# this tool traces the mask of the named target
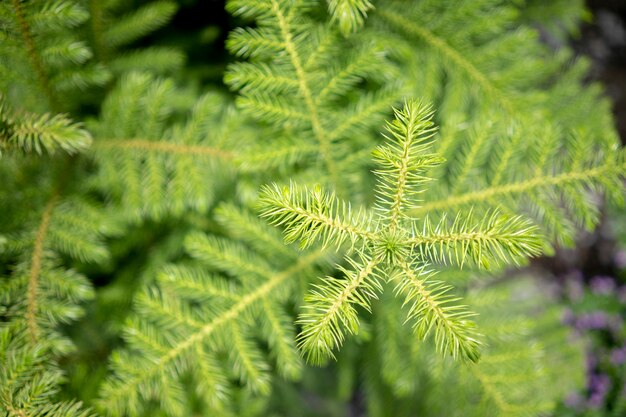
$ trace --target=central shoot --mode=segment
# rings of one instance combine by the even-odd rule
[[[541,252],[542,242],[534,225],[523,217],[500,214],[496,209],[477,215],[469,211],[441,217],[433,221],[427,215],[422,218],[411,218],[408,213],[421,205],[421,195],[430,181],[429,172],[446,161],[432,150],[436,135],[432,108],[417,101],[407,101],[402,109],[394,109],[395,119],[386,125],[385,143],[374,150],[373,156],[378,168],[374,173],[377,179],[375,207],[371,210],[363,208],[353,209],[349,202],[339,200],[334,193],[325,192],[319,187],[279,186],[274,184],[263,188],[260,202],[262,215],[273,224],[284,228],[287,243],[298,241],[303,249],[316,242],[345,251],[345,266],[339,266],[344,278],[327,277],[309,291],[297,322],[303,327],[298,339],[299,346],[310,363],[321,364],[334,357],[333,350],[341,346],[347,333],[356,334],[359,328],[358,307],[371,311],[371,300],[383,291],[384,283],[390,283],[396,297],[402,297],[407,308],[407,318],[420,340],[433,333],[437,350],[452,357],[477,361],[480,355],[480,336],[472,319],[474,315],[454,292],[451,285],[435,279],[437,264],[447,264],[462,268],[466,263],[485,268],[502,264],[515,264]]]

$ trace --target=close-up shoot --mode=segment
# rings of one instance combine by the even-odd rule
[[[0,0],[0,417],[626,417],[626,52],[626,1],[615,0]]]

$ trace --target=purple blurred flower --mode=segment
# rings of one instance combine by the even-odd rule
[[[589,390],[590,394],[588,402],[589,407],[598,408],[603,405],[606,395],[609,390],[611,382],[608,376],[604,374],[592,374],[589,380]]]
[[[599,311],[595,312],[584,314],[577,318],[575,327],[580,330],[602,329],[606,328],[609,322],[608,317],[604,312]]]
[[[623,347],[611,350],[611,363],[615,365],[620,365],[624,363],[626,363],[626,346],[623,346]]]
[[[596,276],[591,279],[590,283],[590,287],[593,293],[598,294],[607,295],[611,294],[615,291],[616,287],[615,280],[611,277],[607,276]]]
[[[626,269],[626,250],[619,250],[614,256],[614,262],[619,269]]]

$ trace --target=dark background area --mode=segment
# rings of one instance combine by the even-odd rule
[[[578,55],[587,57],[592,63],[589,81],[602,83],[605,91],[612,101],[615,121],[622,143],[626,145],[626,0],[588,0],[587,5],[593,16],[593,21],[582,24],[579,34],[570,39],[570,44]],[[616,276],[624,267],[615,256],[618,250],[617,241],[620,237],[620,230],[616,230],[610,219],[619,216],[619,212],[607,214],[603,209],[603,221],[594,234],[585,234],[581,236],[575,249],[558,249],[555,256],[538,260],[535,265],[547,270],[556,276],[561,285],[573,271],[580,272],[587,282],[593,276],[604,275]]]
[[[626,0],[588,0],[587,4],[594,16],[594,22],[587,24],[583,24],[579,39],[572,39],[572,45],[578,53],[588,56],[593,62],[591,77],[595,80],[601,81],[605,86],[606,91],[613,101],[616,124],[623,143],[626,143]]]

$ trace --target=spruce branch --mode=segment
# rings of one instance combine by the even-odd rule
[[[17,258],[10,276],[0,276],[0,303],[3,318],[7,321],[23,327],[29,346],[40,346],[43,350],[57,354],[66,352],[73,346],[68,338],[61,334],[57,328],[60,323],[68,323],[80,317],[82,313],[79,303],[93,297],[93,289],[86,277],[63,265],[63,258],[93,263],[104,263],[108,258],[108,253],[103,244],[103,234],[115,232],[114,224],[103,212],[86,201],[76,198],[62,197],[58,192],[53,192],[37,213],[23,230],[19,230],[7,237],[6,248],[1,248]]]
[[[95,186],[119,201],[122,208],[132,222],[147,218],[161,218],[171,215],[180,215],[187,211],[206,211],[212,202],[216,183],[222,177],[230,174],[235,154],[224,146],[232,139],[233,120],[237,117],[218,94],[205,94],[197,99],[186,120],[171,126],[169,117],[174,111],[172,103],[181,97],[181,92],[175,88],[171,79],[157,78],[151,75],[133,72],[122,78],[118,86],[112,90],[103,106],[101,117],[89,126],[95,137],[92,154],[98,164],[98,174],[94,180]],[[239,125],[239,135],[243,135],[244,129]]]
[[[472,210],[484,216],[496,205],[503,212],[530,217],[551,241],[569,245],[574,242],[575,232],[580,227],[591,228],[598,222],[597,209],[591,196],[603,193],[616,202],[623,199],[621,180],[626,172],[624,156],[612,131],[606,131],[606,102],[597,101],[593,109],[583,103],[599,96],[599,90],[580,86],[586,70],[584,63],[572,60],[567,54],[555,58],[536,38],[536,34],[527,27],[518,27],[515,18],[501,11],[516,11],[510,5],[494,8],[482,3],[455,1],[443,9],[434,1],[411,3],[391,0],[377,7],[368,20],[384,30],[407,70],[415,80],[412,87],[414,94],[442,104],[440,110],[446,117],[442,122],[440,140],[436,151],[448,160],[446,168],[434,167],[426,175],[441,178],[420,196],[424,203],[409,210],[410,216],[439,218],[445,213]],[[469,13],[474,16],[459,36],[459,19]],[[535,98],[543,94],[549,100],[539,105]],[[516,59],[522,52],[529,58],[522,63]],[[485,37],[486,27],[494,32]],[[445,75],[447,82],[439,83]]]
[[[368,216],[364,210],[352,210],[350,205],[323,191],[318,187],[311,190],[292,185],[282,188],[275,185],[263,188],[259,202],[261,213],[272,224],[284,227],[286,242],[300,241],[304,248],[316,241],[339,248],[348,240],[353,248],[358,243],[357,259],[346,254],[350,268],[342,269],[345,279],[327,278],[308,293],[299,321],[304,327],[297,341],[308,361],[318,364],[333,356],[333,350],[343,343],[345,331],[353,334],[358,331],[357,307],[370,310],[370,299],[376,297],[385,281],[395,281],[397,295],[403,294],[409,306],[408,320],[413,321],[416,334],[423,340],[433,331],[437,350],[454,357],[476,361],[479,356],[479,336],[471,319],[473,314],[457,303],[460,299],[450,294],[452,287],[444,283],[431,282],[427,266],[429,262],[452,263],[462,267],[468,262],[486,268],[499,263],[517,263],[528,257],[538,255],[543,241],[536,235],[537,228],[521,217],[507,217],[494,212],[476,221],[471,212],[457,214],[451,225],[444,216],[434,227],[427,217],[420,223],[407,214],[418,203],[417,197],[430,179],[424,173],[443,160],[429,151],[434,133],[431,108],[416,101],[407,101],[402,109],[395,109],[395,120],[387,124],[385,137],[388,141],[373,152],[378,169],[374,171],[379,183],[376,189],[376,211]]]
[[[339,184],[338,171],[334,157],[330,149],[330,141],[328,140],[327,133],[321,123],[318,109],[315,102],[309,82],[309,76],[305,73],[299,52],[294,42],[294,35],[291,27],[290,16],[281,9],[279,2],[275,0],[271,0],[272,12],[275,16],[285,45],[285,49],[289,56],[297,78],[299,86],[299,90],[304,100],[312,129],[320,145],[320,153],[326,164],[327,169],[334,184]]]
[[[189,233],[185,240],[186,251],[193,259],[165,266],[158,275],[157,282],[145,290],[137,300],[136,313],[126,327],[125,338],[128,345],[114,354],[113,361],[114,374],[105,382],[98,405],[112,416],[140,414],[146,410],[145,405],[153,400],[159,401],[164,409],[177,410],[187,400],[184,390],[171,390],[170,386],[180,387],[191,376],[203,389],[197,392],[198,398],[208,409],[218,413],[228,408],[234,377],[250,392],[266,395],[271,387],[273,369],[290,378],[299,377],[303,364],[295,344],[295,328],[283,304],[294,297],[300,280],[328,263],[329,253],[315,249],[302,254],[294,247],[285,246],[280,235],[258,218],[240,208],[225,204],[219,208],[218,222],[231,238],[211,236],[199,232]],[[264,256],[272,248],[278,248],[276,257]]]

